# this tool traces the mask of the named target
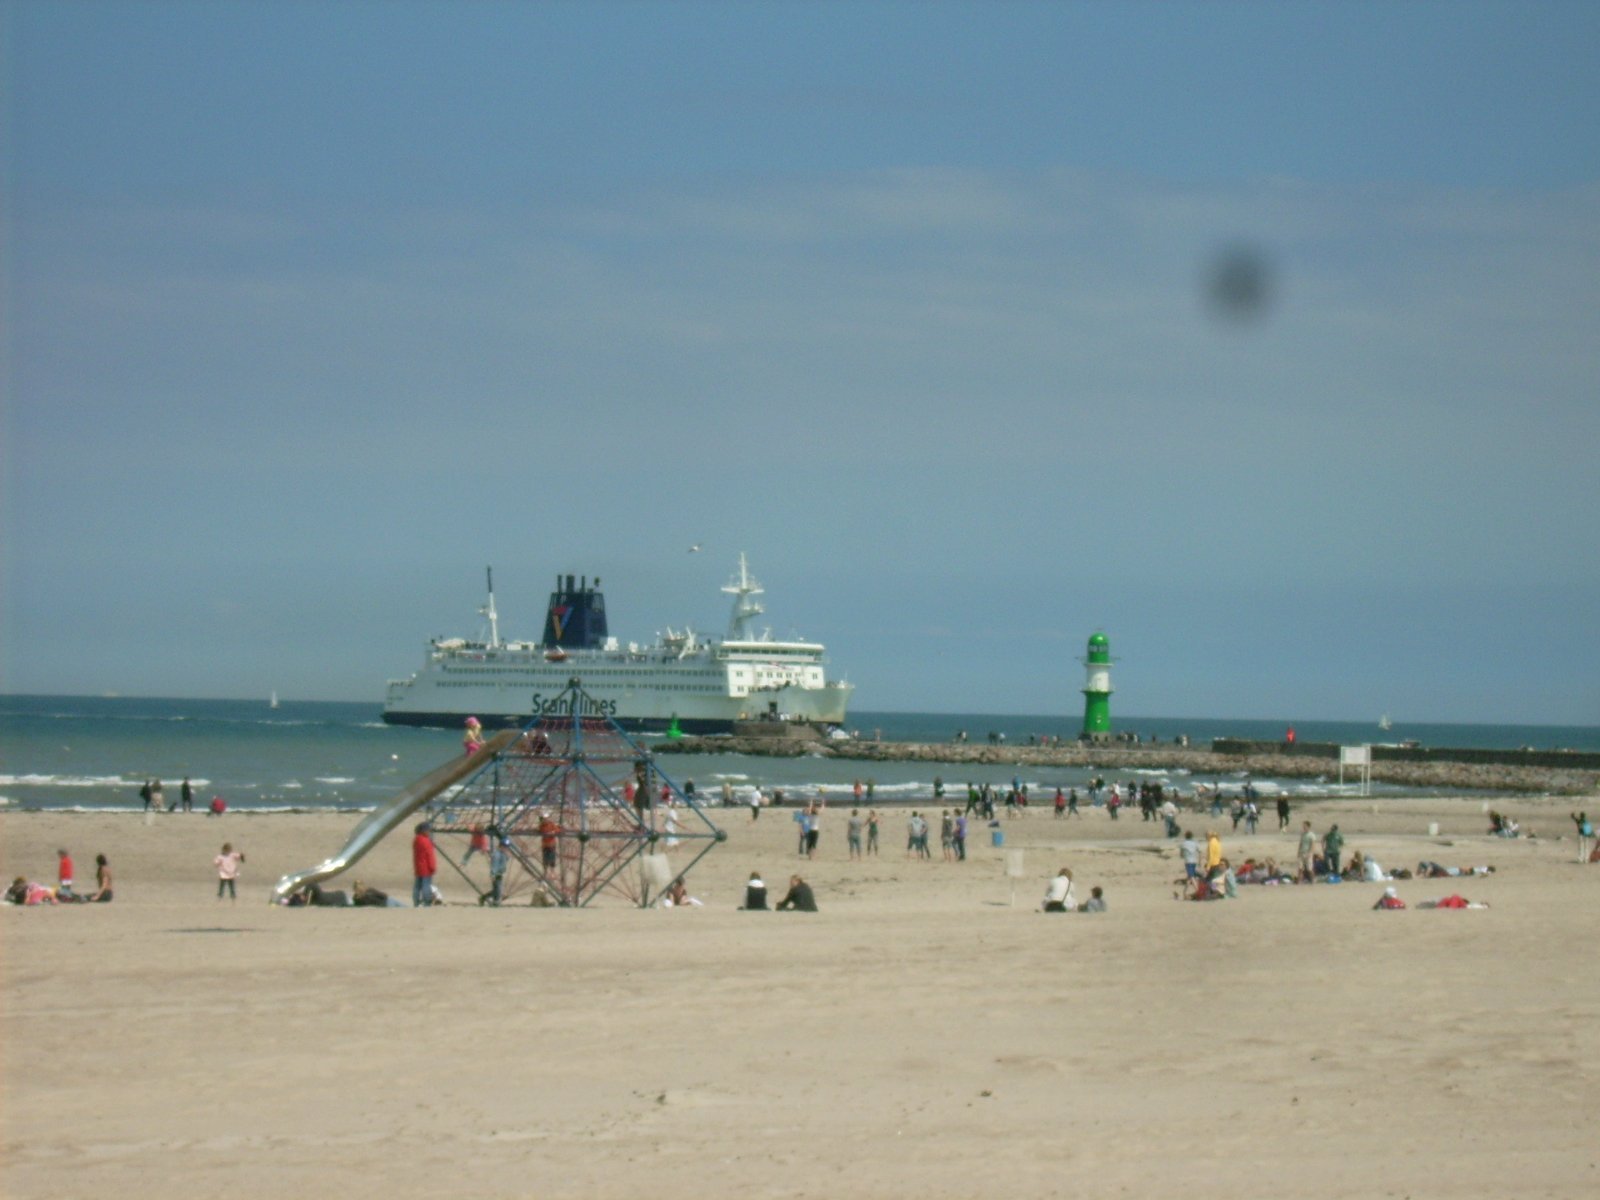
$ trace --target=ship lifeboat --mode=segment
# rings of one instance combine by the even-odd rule
[[[547,651],[545,656],[548,662],[564,662],[568,657],[565,651],[558,648]]]

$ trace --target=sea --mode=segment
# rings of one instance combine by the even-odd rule
[[[192,784],[198,811],[220,795],[231,809],[252,811],[371,810],[412,781],[461,753],[461,732],[387,726],[376,703],[246,700],[0,695],[0,806],[7,810],[141,810],[139,789],[146,780],[161,779],[168,802],[176,800],[183,778]],[[852,795],[855,780],[871,781],[877,803],[928,799],[937,775],[951,789],[973,784],[1009,785],[1017,775],[1034,791],[1084,786],[1095,773],[1111,781],[1160,781],[1188,792],[1201,782],[1234,793],[1244,784],[1244,774],[1199,778],[1158,767],[1113,770],[913,763],[867,763],[810,756],[786,759],[735,755],[662,755],[657,764],[674,783],[693,780],[701,798],[716,799],[725,780],[740,798],[752,787],[843,802]],[[1600,750],[1600,727],[1422,724],[1304,721],[1295,726],[1300,741],[1352,744],[1410,741],[1442,747]],[[986,744],[991,733],[1015,747],[1036,738],[1074,738],[1077,724],[1067,715],[858,712],[849,723],[858,736],[892,742],[947,742],[964,730],[971,743]],[[1277,740],[1286,727],[1275,721],[1128,717],[1117,728],[1166,743],[1184,734],[1199,748],[1218,737]],[[1339,785],[1336,771],[1322,780],[1250,778],[1259,792],[1300,796],[1354,794],[1356,784]],[[1374,797],[1428,794],[1428,789],[1372,783]]]

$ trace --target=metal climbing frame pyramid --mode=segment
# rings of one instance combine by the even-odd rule
[[[584,907],[602,895],[619,897],[644,908],[726,837],[695,800],[657,769],[653,756],[624,732],[583,689],[575,677],[565,692],[503,749],[483,752],[485,763],[459,785],[429,803],[425,814],[442,861],[478,894],[480,903],[552,903],[566,907]],[[483,833],[502,855],[473,853],[473,834]],[[497,887],[491,868],[495,862],[505,867]]]

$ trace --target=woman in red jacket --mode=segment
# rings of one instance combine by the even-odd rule
[[[413,905],[418,908],[435,903],[433,880],[437,867],[436,849],[431,839],[428,823],[421,823],[416,826],[412,847],[414,872]]]

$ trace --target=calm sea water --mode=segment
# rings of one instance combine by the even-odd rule
[[[458,732],[384,726],[374,704],[284,701],[276,710],[262,701],[0,696],[0,802],[11,808],[139,808],[138,788],[145,778],[160,777],[170,801],[188,775],[201,808],[218,794],[236,809],[369,808],[461,751]],[[844,799],[867,764],[810,758],[780,759],[719,755],[664,757],[660,764],[675,781],[693,778],[702,794],[717,794],[724,779],[740,789],[753,784]],[[1374,724],[1312,722],[1295,725],[1300,739],[1350,744],[1413,739],[1432,746],[1600,749],[1600,728],[1466,725],[1397,725],[1385,734]],[[980,743],[992,732],[1005,733],[1008,744],[1026,744],[1030,736],[1074,736],[1077,723],[1064,716],[861,712],[850,723],[865,737],[880,735],[885,741],[947,741],[960,729]],[[879,800],[927,796],[937,773],[950,785],[1010,782],[1012,767],[963,768],[908,764],[873,764],[870,770]],[[1218,736],[1276,739],[1285,731],[1279,722],[1175,718],[1124,718],[1118,727],[1166,742],[1183,732],[1201,746]],[[1027,767],[1021,773],[1031,787],[1084,786],[1089,771]],[[1336,793],[1336,782],[1256,779],[1257,786],[1303,795]],[[1175,771],[1102,771],[1109,778],[1167,779],[1188,790],[1198,781]],[[1374,784],[1378,795],[1402,791]],[[1203,780],[1236,787],[1238,779]]]

